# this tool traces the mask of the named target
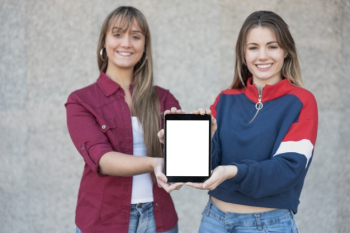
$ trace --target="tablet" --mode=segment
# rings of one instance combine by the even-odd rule
[[[165,158],[164,162],[165,166],[165,174],[168,179],[168,182],[203,182],[210,177],[211,161],[211,115],[181,114],[165,114],[165,135],[164,142]]]

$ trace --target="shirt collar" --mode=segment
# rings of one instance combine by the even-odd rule
[[[97,83],[98,85],[106,96],[109,96],[113,94],[119,89],[121,89],[120,85],[114,81],[105,74],[105,71],[101,70],[100,75],[97,81]],[[134,77],[134,79],[129,88],[132,94],[133,85],[136,81],[137,77]]]
[[[293,89],[294,86],[288,78],[286,78],[273,85],[270,85],[266,84],[263,89],[262,96],[262,101],[264,102],[266,101],[275,99],[280,97],[289,93],[291,89]],[[254,83],[253,85],[253,80],[251,76],[247,81],[247,85],[245,89],[245,92],[249,99],[253,100],[255,102],[257,101],[259,96],[256,85]]]
[[[116,92],[120,87],[120,85],[119,84],[115,82],[106,75],[104,71],[101,70],[100,75],[97,81],[97,83],[100,88],[106,96],[109,96]]]

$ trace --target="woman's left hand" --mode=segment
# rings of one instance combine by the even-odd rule
[[[226,180],[234,177],[237,173],[237,167],[233,165],[228,165],[226,166],[219,166],[215,168],[212,172],[211,177],[203,183],[195,183],[189,182],[185,184],[187,185],[198,189],[213,190],[219,185]]]
[[[154,166],[154,172],[158,186],[159,188],[163,188],[165,191],[169,193],[173,191],[174,190],[178,190],[182,187],[184,183],[167,183],[167,178],[163,172],[164,164],[164,159],[162,158],[156,158],[156,162]]]

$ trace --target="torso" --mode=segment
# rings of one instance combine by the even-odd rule
[[[272,208],[260,207],[243,205],[232,203],[225,202],[218,199],[212,196],[211,195],[211,199],[216,206],[216,207],[225,212],[238,213],[258,213],[265,212],[273,210],[277,209],[276,208]]]

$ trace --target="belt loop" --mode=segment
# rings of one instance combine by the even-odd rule
[[[261,222],[260,215],[259,213],[255,213],[254,215],[256,219],[257,229],[260,231],[264,230],[262,228]]]
[[[209,215],[212,203],[211,199],[210,201],[210,196],[209,199],[206,209],[205,215],[208,217]]]
[[[292,219],[294,218],[294,211],[293,213],[292,209],[289,209]]]

